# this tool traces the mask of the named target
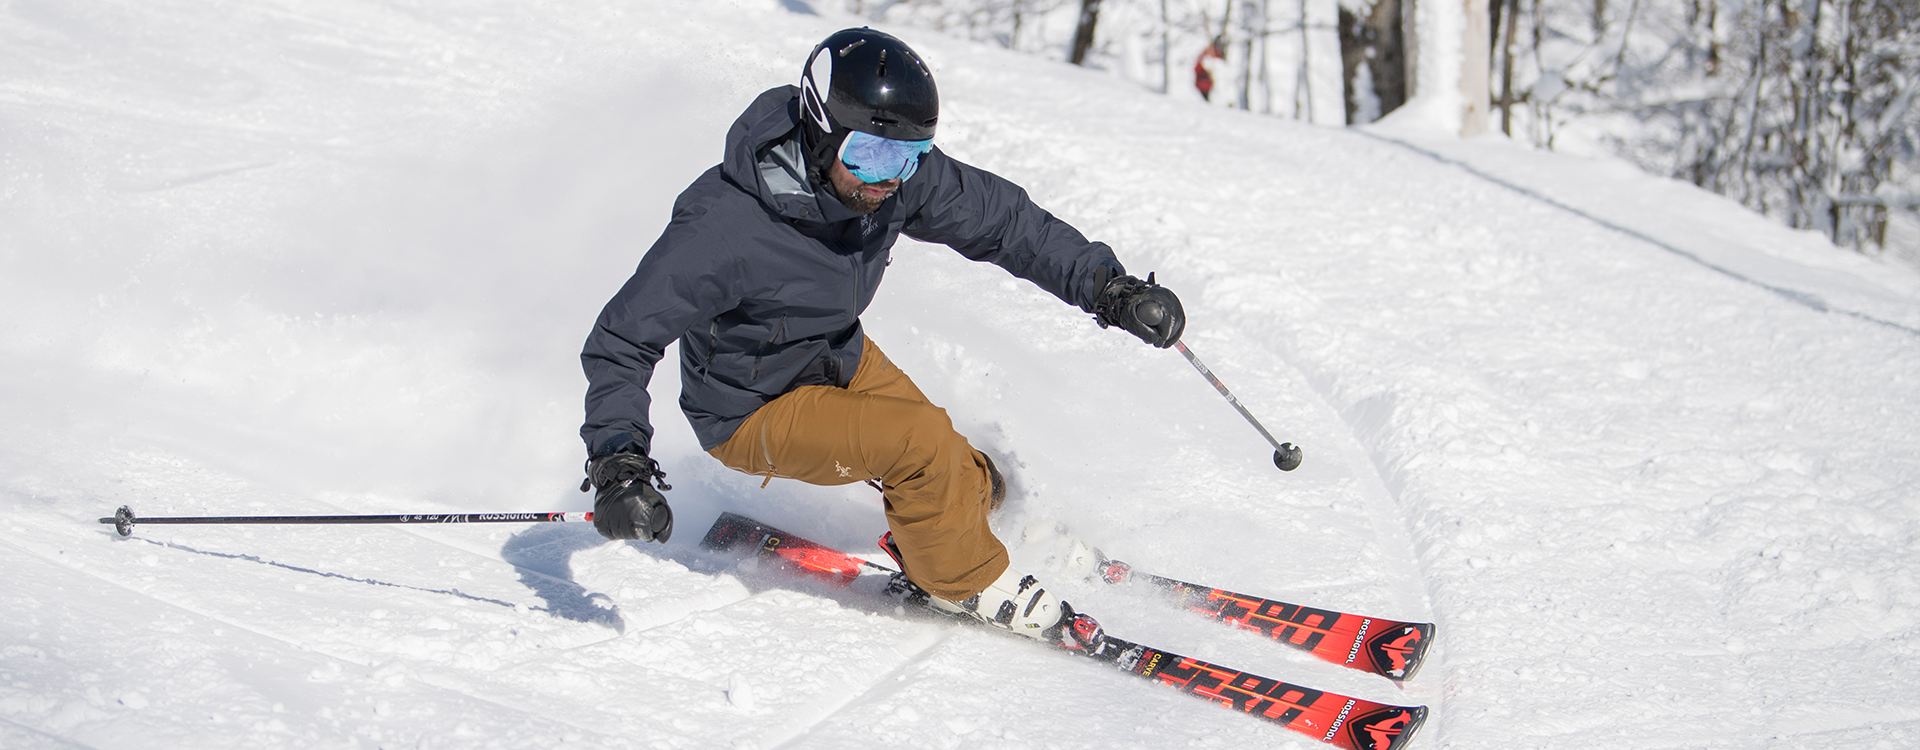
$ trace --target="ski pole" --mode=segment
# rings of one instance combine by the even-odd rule
[[[541,522],[589,522],[593,520],[592,512],[475,513],[310,516],[235,516],[213,517],[157,517],[137,518],[129,506],[121,506],[113,517],[98,518],[100,524],[113,524],[121,537],[130,536],[136,523],[149,524],[329,524],[518,523]]]
[[[1174,346],[1229,402],[1266,440],[1276,448],[1273,458],[1275,465],[1283,471],[1292,471],[1299,466],[1303,458],[1301,450],[1292,444],[1277,441],[1214,374],[1188,349],[1184,342],[1176,342]]]

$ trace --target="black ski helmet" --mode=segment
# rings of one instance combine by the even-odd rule
[[[933,139],[938,117],[939,99],[933,78],[922,58],[898,38],[863,27],[833,33],[814,48],[805,65],[801,81],[801,126],[809,171],[818,174],[826,168],[849,132],[855,130],[890,139],[912,141]]]

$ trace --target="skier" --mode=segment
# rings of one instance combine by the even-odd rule
[[[1194,68],[1196,89],[1202,94],[1204,100],[1211,102],[1211,92],[1215,86],[1216,72],[1224,62],[1225,36],[1215,38],[1197,59]]]
[[[944,154],[933,142],[939,111],[937,89],[924,60],[898,38],[864,28],[835,32],[812,50],[798,85],[764,91],[728,130],[724,161],[698,178],[677,199],[669,225],[595,322],[581,356],[589,383],[583,428],[597,530],[608,538],[666,542],[673,529],[662,470],[651,458],[648,382],[668,343],[680,341],[683,410],[704,449],[726,466],[751,475],[833,485],[879,480],[895,557],[932,607],[1037,637],[1056,638],[1066,608],[1032,578],[1011,569],[1006,549],[988,527],[988,516],[1004,497],[1004,481],[990,459],[975,449],[864,332],[857,317],[872,300],[899,234],[950,246],[969,259],[990,262],[1158,348],[1171,347],[1184,329],[1184,310],[1171,290],[1129,275],[1111,251],[1032,203],[1021,187]]]

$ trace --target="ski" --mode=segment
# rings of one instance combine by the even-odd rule
[[[1406,745],[1426,718],[1426,707],[1383,704],[1276,680],[1107,635],[1091,617],[1075,614],[1071,627],[1076,636],[1057,646],[1129,673],[1313,737],[1346,750],[1399,750]],[[892,574],[894,570],[782,531],[734,513],[723,513],[704,538],[701,545],[709,550],[748,553],[834,585],[848,586],[867,569]]]
[[[1434,624],[1402,622],[1304,606],[1209,587],[1140,572],[1091,548],[1095,575],[1110,584],[1144,583],[1158,589],[1179,606],[1202,616],[1259,633],[1333,663],[1383,676],[1397,682],[1411,679],[1423,663],[1435,631]]]

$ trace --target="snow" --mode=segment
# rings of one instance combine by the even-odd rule
[[[793,0],[700,3],[12,2],[0,15],[0,384],[0,747],[392,747],[1319,747],[1313,740],[1003,636],[908,617],[872,599],[772,574],[696,546],[716,514],[731,510],[863,554],[885,525],[873,490],[758,483],[700,455],[685,422],[666,405],[655,414],[679,526],[670,545],[609,544],[583,524],[435,526],[143,526],[125,541],[94,521],[124,504],[145,515],[581,510],[577,347],[596,313],[664,224],[673,195],[717,159],[724,128],[756,92],[791,80],[811,43],[856,20]],[[1902,687],[1920,662],[1920,279],[1624,164],[1439,137],[1420,127],[1325,128],[1167,100],[1112,76],[898,28],[932,62],[946,101],[942,147],[1025,185],[1037,200],[1180,293],[1192,317],[1186,341],[1276,435],[1306,449],[1299,471],[1274,471],[1265,442],[1175,353],[1151,350],[991,267],[905,240],[866,324],[877,342],[1011,475],[1011,503],[996,523],[1019,565],[1046,575],[1051,555],[1080,538],[1147,571],[1329,608],[1438,623],[1432,662],[1403,689],[1161,606],[1128,589],[1048,581],[1118,635],[1306,685],[1434,710],[1415,747],[1910,747],[1920,744],[1920,698]],[[655,385],[657,402],[673,403],[671,368]]]

